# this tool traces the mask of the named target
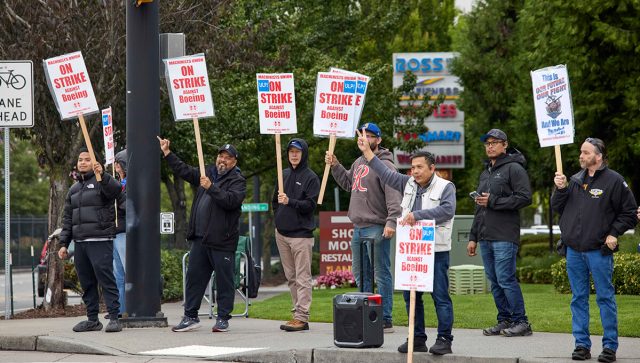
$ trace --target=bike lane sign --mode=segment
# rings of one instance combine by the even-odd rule
[[[34,108],[33,65],[32,61],[25,60],[15,61],[6,61],[2,60],[0,63],[0,128],[25,128],[34,126]]]

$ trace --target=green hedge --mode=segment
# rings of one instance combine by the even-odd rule
[[[560,260],[560,256],[554,254],[552,255],[547,252],[542,256],[529,256],[523,257],[518,260],[516,272],[518,278],[521,283],[548,284],[552,282],[551,266],[555,263]]]
[[[163,301],[181,300],[183,293],[182,270],[182,257],[188,251],[182,250],[171,250],[161,249],[161,273],[163,284],[163,292],[162,297]]]
[[[550,255],[550,251],[548,242],[538,242],[534,243],[530,243],[520,246],[519,253],[519,257],[534,256],[542,257]]]
[[[549,239],[548,233],[544,233],[546,234],[536,234],[538,235],[530,234],[521,236],[520,241],[521,246],[522,246],[533,243],[546,243],[548,247],[548,243]],[[554,242],[554,243],[560,238],[560,234],[554,234],[553,238]]]
[[[617,294],[634,295],[640,295],[640,254],[635,253],[625,253],[621,252],[614,254],[614,261],[613,284]],[[556,290],[561,293],[570,293],[570,286],[566,270],[566,259],[563,259],[551,266],[552,281]],[[595,292],[593,282],[591,279],[591,293]]]

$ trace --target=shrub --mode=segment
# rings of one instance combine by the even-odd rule
[[[182,258],[186,251],[184,250],[177,250],[173,249],[171,250],[161,249],[161,274],[163,281],[163,293],[162,295],[163,301],[178,300],[182,298],[183,294],[182,267]]]
[[[617,294],[640,295],[640,255],[631,253],[615,253],[614,258],[613,284]],[[563,259],[551,266],[552,272],[552,279],[555,289],[562,293],[568,293],[571,291],[566,270],[566,259]],[[596,292],[593,283],[591,279],[591,293]]]
[[[550,251],[548,241],[546,242],[541,242],[531,243],[525,244],[520,246],[519,253],[519,257],[534,256],[540,256],[540,257],[549,255]]]
[[[548,233],[544,233],[546,234],[530,234],[521,236],[520,241],[520,245],[523,246],[528,244],[537,243],[546,243],[548,247],[549,238]],[[560,234],[554,234],[553,238],[554,242],[554,243],[560,238]]]
[[[529,256],[523,257],[518,261],[518,265],[516,272],[519,281],[523,283],[547,284],[552,282],[552,274],[551,267],[555,262],[559,261],[561,257],[557,255],[551,255],[547,253],[541,257],[535,256]]]
[[[328,274],[319,276],[314,282],[313,284],[315,288],[331,288],[331,289],[347,287],[356,287],[355,279],[351,271],[344,271],[340,270],[329,272]]]

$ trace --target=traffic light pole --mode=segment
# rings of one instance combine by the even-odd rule
[[[126,265],[126,317],[122,320],[124,327],[167,327],[167,321],[161,310],[161,300],[162,286],[160,270],[160,152],[156,136],[160,134],[160,120],[159,101],[160,97],[159,60],[159,1],[141,4],[138,8],[133,1],[126,1],[126,116],[128,167],[127,198],[127,242]]]

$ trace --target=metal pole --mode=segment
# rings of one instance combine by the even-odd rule
[[[4,164],[5,186],[5,319],[10,319],[11,317],[10,310],[12,298],[11,294],[10,271],[10,136],[10,128],[4,128]]]
[[[156,327],[167,326],[167,321],[161,309],[160,228],[160,153],[157,137],[160,133],[160,125],[159,26],[159,1],[144,3],[137,7],[134,1],[126,1],[126,112],[128,163],[127,201],[126,203],[127,217],[125,296],[128,318],[123,320],[125,327]]]
[[[340,211],[340,207],[339,192],[339,188],[335,186],[334,191],[335,211]]]
[[[33,306],[34,310],[36,307],[36,295],[35,274],[35,268],[36,268],[34,256],[34,249],[32,244],[30,249],[31,255],[31,264],[32,286]]]

